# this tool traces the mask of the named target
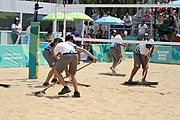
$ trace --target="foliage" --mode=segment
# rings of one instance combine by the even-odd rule
[[[110,15],[118,17],[121,17],[123,14],[124,16],[127,11],[130,15],[134,15],[136,12],[136,8],[86,8],[86,14],[90,15],[90,16],[95,13],[99,13],[102,17],[103,15],[108,13],[109,10],[110,14]],[[142,0],[80,0],[80,4],[137,4],[138,2],[142,2]]]

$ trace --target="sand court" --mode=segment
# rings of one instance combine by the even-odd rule
[[[121,84],[128,79],[133,66],[133,59],[126,59],[117,67],[117,71],[118,75],[114,76],[110,74],[112,72],[109,68],[111,65],[111,63],[94,63],[85,68],[84,68],[77,72],[77,78],[79,83],[91,85],[90,87],[86,87],[79,85],[79,90],[81,94],[81,98],[72,98],[73,92],[66,94],[62,96],[58,96],[57,94],[61,89],[63,85],[56,85],[46,91],[46,95],[39,97],[34,96],[34,92],[45,89],[41,86],[45,79],[49,70],[49,66],[39,66],[39,75],[38,79],[28,79],[28,67],[14,68],[0,68],[0,83],[4,83],[12,85],[8,88],[0,87],[0,119],[5,120],[57,120],[111,120],[130,120],[134,119],[139,120],[156,120],[154,119],[163,120],[178,120],[180,117],[180,86],[180,66],[176,65],[162,64],[150,63],[149,74],[148,72],[147,80],[152,81],[156,81],[160,83],[156,86],[152,87],[144,86],[125,86]],[[141,71],[140,69],[134,78],[134,80],[141,80]],[[88,63],[81,63],[78,68],[84,65]],[[72,91],[73,91],[73,87],[70,83],[69,85]],[[69,80],[68,78],[65,80]]]

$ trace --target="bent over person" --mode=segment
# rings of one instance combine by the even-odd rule
[[[58,43],[54,50],[55,55],[61,54],[60,60],[59,58],[55,67],[56,71],[57,70],[61,77],[61,81],[64,81],[62,76],[61,74],[67,65],[69,65],[69,74],[72,80],[73,85],[74,89],[74,93],[73,97],[80,97],[80,93],[79,93],[77,85],[77,81],[75,77],[76,71],[77,71],[78,57],[77,52],[83,52],[93,59],[94,64],[96,61],[97,63],[97,58],[96,58],[90,53],[86,50],[80,47],[79,47],[73,43],[74,37],[71,35],[67,35],[65,41],[66,39],[66,42]],[[64,87],[58,94],[58,95],[62,95],[66,93],[71,92],[69,88],[68,87]]]
[[[49,85],[49,81],[54,74],[54,77],[52,81],[50,82],[57,82],[56,76],[55,76],[53,68],[56,64],[57,60],[57,58],[54,54],[54,52],[53,52],[55,47],[58,43],[63,42],[61,38],[55,38],[52,42],[47,45],[43,52],[43,55],[47,62],[50,68],[52,68],[49,72],[45,82],[44,81],[43,86],[48,86]]]
[[[154,41],[155,40],[151,39],[150,40],[144,43],[139,43],[136,47],[133,54],[134,54],[134,68],[133,68],[129,79],[128,82],[131,83],[135,74],[136,74],[142,63],[142,65],[143,71],[142,76],[143,74],[142,83],[146,83],[146,79],[145,81],[146,78],[148,66],[148,54],[150,51],[150,57],[154,56],[153,55],[154,47]]]

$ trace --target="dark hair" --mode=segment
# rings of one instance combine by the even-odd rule
[[[50,45],[52,47],[56,46],[55,45],[55,42],[51,42]]]
[[[174,17],[173,16],[169,16],[170,19],[171,17],[173,21],[174,19]]]
[[[55,43],[56,43],[59,42],[57,43],[63,42],[61,38],[55,38],[50,44],[51,47],[55,47]]]
[[[93,32],[95,30],[91,29],[89,30]]]
[[[52,31],[51,30],[47,30],[49,31],[47,32],[52,34]]]
[[[54,43],[59,42],[57,43],[62,42],[63,42],[61,38],[55,38],[53,41]]]
[[[65,41],[67,41],[71,39],[72,40],[74,40],[74,36],[71,34],[70,34],[65,37]]]

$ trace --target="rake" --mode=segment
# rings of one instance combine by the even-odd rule
[[[41,91],[38,91],[34,93],[36,97],[37,96],[41,96],[45,94],[46,94],[46,90],[47,90],[55,85],[57,83],[54,83],[50,85]],[[78,71],[88,66],[93,63],[93,61],[81,67],[76,71]],[[82,83],[78,83],[76,84],[81,85],[86,87],[90,87],[90,85],[80,84]],[[66,81],[66,83],[72,83],[70,81]]]

